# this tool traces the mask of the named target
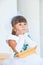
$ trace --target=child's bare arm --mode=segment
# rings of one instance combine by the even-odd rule
[[[18,53],[18,51],[16,49],[16,41],[14,40],[8,40],[8,43],[10,47],[11,47],[14,52]]]

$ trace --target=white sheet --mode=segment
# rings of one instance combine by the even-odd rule
[[[43,65],[43,59],[38,56],[34,54],[29,56],[28,56],[24,58],[16,58],[12,57],[3,61],[2,65]]]

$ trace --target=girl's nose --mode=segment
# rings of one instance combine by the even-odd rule
[[[22,25],[23,28],[25,28],[25,25]]]

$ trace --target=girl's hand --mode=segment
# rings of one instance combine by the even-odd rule
[[[16,52],[16,54],[19,54],[19,52]]]
[[[36,49],[38,47],[36,46],[33,48]]]

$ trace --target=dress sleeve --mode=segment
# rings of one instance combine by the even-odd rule
[[[33,46],[37,45],[37,43],[33,41],[29,33],[26,33],[24,37],[25,37],[25,41],[29,44],[30,47],[35,47]]]
[[[17,36],[13,35],[10,34],[7,38],[6,42],[8,43],[8,40],[15,40],[16,42],[16,44],[18,39]],[[15,53],[9,45],[8,44],[9,49],[9,52],[11,56],[14,56]]]
[[[28,33],[25,37],[25,41],[29,44],[29,47],[34,48],[32,47],[36,47],[36,50],[37,54],[40,54],[40,47],[38,43],[31,39],[28,35]]]
[[[17,41],[18,40],[17,36],[13,35],[9,35],[7,39],[7,42],[9,40],[13,40]]]

